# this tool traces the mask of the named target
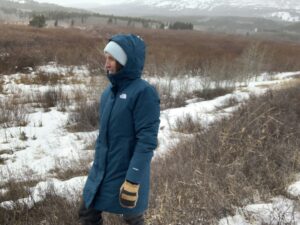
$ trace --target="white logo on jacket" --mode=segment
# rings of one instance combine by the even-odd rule
[[[128,96],[124,93],[123,92],[120,96],[121,99],[126,99],[127,97]]]

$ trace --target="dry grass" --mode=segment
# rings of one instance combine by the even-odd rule
[[[19,200],[17,199],[28,197],[29,193],[29,188],[34,186],[39,182],[36,180],[32,180],[20,182],[14,181],[16,180],[11,179],[11,180],[1,187],[0,188],[6,189],[9,191],[3,195],[0,194],[0,202],[8,201],[13,200],[11,201]]]
[[[90,102],[86,101],[80,101],[82,102],[78,102],[74,111],[70,112],[68,120],[68,123],[67,127],[69,131],[74,132],[92,131],[97,129],[99,126],[99,102],[95,101]]]
[[[57,87],[52,87],[48,88],[48,90],[44,92],[38,92],[31,96],[33,98],[29,101],[33,102],[35,107],[42,107],[45,111],[49,111],[51,107],[56,107],[60,111],[66,111],[67,108],[70,104],[70,100],[68,94],[64,93],[65,92],[61,89],[63,88],[59,86]]]
[[[21,126],[26,126],[28,123],[28,110],[24,106],[17,104],[13,101],[0,101],[0,127],[4,127]]]
[[[298,153],[300,148],[299,131],[300,117],[299,88],[287,87],[284,91],[270,92],[261,98],[252,98],[247,105],[241,107],[231,118],[218,122],[208,130],[202,129],[201,125],[188,118],[182,121],[178,121],[176,130],[185,134],[192,134],[192,138],[182,140],[165,159],[156,160],[153,164],[150,208],[147,215],[147,222],[152,225],[199,224],[216,224],[219,218],[234,213],[234,207],[252,203],[259,192],[259,198],[263,200],[275,194],[284,194],[284,189],[295,171],[299,170],[300,158]],[[103,73],[101,69],[103,60],[99,52],[110,35],[121,32],[139,33],[148,43],[148,51],[146,69],[150,75],[166,74],[175,76],[187,71],[199,70],[215,81],[225,80],[233,74],[249,70],[238,66],[243,58],[244,66],[251,61],[250,47],[258,41],[263,52],[256,52],[258,56],[265,54],[273,56],[271,61],[263,57],[258,61],[260,67],[250,68],[271,71],[300,69],[300,46],[289,43],[250,39],[245,37],[211,34],[192,31],[170,31],[100,27],[88,32],[74,29],[38,29],[28,27],[0,25],[0,47],[7,54],[0,58],[0,73],[14,72],[53,61],[59,64],[74,65],[88,64],[95,71]],[[31,209],[17,205],[15,210],[11,211],[0,208],[0,224],[11,225],[37,225],[78,224],[77,212],[80,199],[72,204],[50,192],[45,201],[38,203]],[[70,130],[75,131],[88,131],[98,129],[98,103],[94,102],[88,104],[83,93],[78,92],[73,99],[79,104],[69,118]],[[0,114],[0,125],[5,127],[27,125],[26,113],[14,100],[10,103],[1,103]],[[50,89],[47,93],[34,96],[32,102],[38,102],[46,109],[55,106],[65,109],[70,103],[69,96],[63,94],[61,90]],[[185,100],[191,97],[188,93],[184,98],[173,97],[168,89],[161,89],[163,108],[177,107],[185,104]],[[24,196],[27,192],[26,185],[13,182],[8,183],[9,194],[0,197],[1,202],[7,199],[14,199]],[[44,74],[40,74],[35,78],[24,77],[24,82],[48,85],[55,85],[62,82],[62,77],[56,76],[51,78]],[[86,172],[86,168],[82,170],[67,168],[64,172],[58,169],[53,172],[63,180]],[[227,93],[228,89],[212,91],[204,88],[204,92],[196,92],[191,94],[208,99]],[[112,225],[121,225],[120,217],[105,215],[106,223]]]
[[[4,93],[3,92],[3,86],[4,82],[0,76],[0,94]]]
[[[190,86],[192,82],[185,82],[182,78],[178,83],[174,77],[164,77],[164,81],[163,79],[161,83],[159,80],[152,84],[158,92],[160,97],[161,111],[170,108],[175,108],[182,107],[186,105],[188,100],[196,98],[204,100],[210,100],[217,97],[222,96],[226,94],[234,92],[234,86],[232,85],[232,81],[230,82],[217,78],[213,80],[209,79],[204,79],[194,82],[198,82],[198,90],[191,90]]]
[[[242,206],[258,200],[266,200],[275,195],[285,194],[285,187],[291,180],[295,172],[300,170],[300,158],[299,154],[300,142],[299,127],[300,117],[299,88],[293,86],[282,90],[269,92],[260,98],[251,98],[247,104],[240,107],[231,118],[216,123],[207,130],[202,129],[200,125],[187,118],[185,123],[179,122],[177,132],[191,133],[190,139],[183,138],[179,144],[173,148],[167,157],[154,161],[152,167],[151,198],[150,207],[146,216],[148,225],[203,224],[216,224],[220,218],[235,213],[235,206]],[[78,224],[77,212],[80,202],[70,203],[54,194],[49,194],[46,200],[37,204],[31,209],[17,208],[13,211],[0,209],[0,224],[24,225],[45,224],[55,225],[60,224]],[[106,224],[118,225],[122,224],[120,217],[105,213]]]
[[[5,35],[0,36],[0,48],[3,53],[0,59],[0,73],[6,73],[25,70],[28,67],[33,67],[53,61],[59,64],[68,65],[88,65],[93,73],[104,73],[103,68],[103,60],[102,50],[110,35],[118,33],[136,33],[142,36],[145,40],[148,47],[147,58],[145,69],[152,75],[164,74],[166,70],[170,72],[169,76],[175,76],[194,69],[205,68],[207,63],[216,63],[223,73],[222,75],[231,76],[239,73],[248,71],[250,65],[254,65],[250,68],[255,71],[259,70],[268,71],[299,70],[300,66],[298,59],[300,55],[300,45],[293,43],[267,40],[250,37],[204,33],[197,31],[163,30],[159,30],[136,28],[127,28],[115,26],[94,27],[93,29],[84,31],[72,28],[68,29],[53,28],[49,29],[39,29],[23,26],[0,25],[0,32]]]
[[[235,90],[234,89],[233,87],[229,87],[221,88],[223,87],[219,87],[217,88],[206,89],[198,90],[193,92],[193,95],[199,98],[201,98],[205,100],[210,100],[220,96],[227,95],[225,94],[231,93]]]
[[[300,120],[300,103],[298,99],[300,92],[298,86],[276,92],[269,92],[261,98],[252,98],[247,104],[243,106],[230,118],[214,124],[209,130],[203,131],[200,126],[198,132],[189,140],[182,139],[179,143],[166,158],[155,161],[153,167],[151,206],[149,216],[150,224],[216,224],[219,218],[235,213],[234,206],[241,206],[246,204],[253,203],[259,193],[259,199],[265,200],[274,195],[285,194],[285,188],[295,173],[300,170],[300,158],[299,154],[300,144],[299,124]],[[179,124],[178,130],[195,132],[195,125],[188,117],[185,125]]]
[[[48,173],[52,173],[55,178],[62,180],[66,180],[70,179],[74,177],[83,176],[87,175],[90,168],[90,162],[92,161],[92,157],[91,153],[90,155],[87,154],[86,156],[79,159],[64,160],[62,159],[55,159],[55,168]]]
[[[86,34],[86,32],[74,29],[40,29],[24,26],[0,25],[0,32],[3,34],[0,38],[0,48],[5,55],[6,56],[1,57],[0,69],[0,73],[6,73],[25,70],[28,67],[33,67],[53,61],[65,65],[93,65],[98,58],[99,60],[99,51],[98,53],[100,39],[94,35]]]
[[[17,84],[36,85],[47,85],[52,86],[64,84],[80,84],[85,82],[80,78],[76,77],[72,71],[70,71],[66,74],[51,74],[41,71],[37,71],[36,73],[32,74],[25,74],[27,73],[21,74],[21,76],[16,81]]]

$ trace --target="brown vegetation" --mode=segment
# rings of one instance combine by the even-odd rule
[[[1,35],[0,39],[1,59],[0,73],[8,73],[22,70],[28,67],[33,67],[53,61],[54,61],[60,64],[69,65],[87,65],[95,63],[95,60],[99,58],[99,54],[98,50],[100,39],[94,35],[86,34],[82,31],[74,29],[41,29],[24,26],[0,25],[0,31]]]
[[[184,136],[178,145],[173,148],[168,156],[154,162],[153,169],[151,206],[149,216],[150,224],[216,224],[218,219],[235,213],[234,206],[242,206],[253,202],[258,199],[267,200],[272,196],[281,194],[285,195],[285,187],[290,183],[293,176],[300,168],[300,157],[299,153],[300,145],[299,123],[300,119],[300,103],[298,99],[300,90],[297,86],[276,92],[270,91],[260,98],[253,97],[228,119],[218,122],[205,131],[188,117],[183,121],[178,123],[177,131],[188,132],[196,132],[193,137],[188,139]]]
[[[172,66],[173,74],[169,75],[175,75],[183,71],[189,71],[205,67],[208,62],[218,65],[223,62],[225,62],[227,73],[243,71],[241,67],[248,66],[249,61],[241,61],[239,57],[250,51],[246,50],[258,45],[258,56],[253,59],[259,60],[260,68],[265,71],[300,70],[300,64],[298,60],[300,54],[300,45],[293,43],[265,40],[251,37],[205,33],[197,31],[163,30],[159,30],[136,28],[128,28],[112,26],[102,27],[96,27],[90,30],[52,28],[46,29],[40,29],[23,26],[0,25],[0,33],[1,31],[0,44],[1,53],[0,62],[0,73],[7,73],[22,70],[27,67],[32,67],[52,61],[66,65],[88,65],[94,72],[99,73],[103,67],[102,49],[110,35],[122,32],[126,33],[130,32],[140,34],[145,40],[148,47],[146,69],[151,74],[162,74],[166,68]]]
[[[67,127],[69,131],[76,132],[92,131],[97,129],[98,127],[99,129],[99,103],[96,101],[91,102],[83,101],[82,102],[78,102],[78,103],[74,111],[70,112],[68,120],[68,125]]]
[[[4,127],[21,126],[25,126],[28,124],[28,120],[27,109],[22,106],[9,101],[0,101],[0,127]]]
[[[164,158],[154,161],[152,166],[151,199],[150,208],[147,214],[147,223],[152,225],[177,224],[215,224],[220,218],[234,213],[234,207],[254,202],[258,198],[266,201],[271,195],[285,194],[284,189],[291,180],[293,173],[299,169],[300,161],[299,150],[300,146],[299,131],[300,118],[299,87],[287,87],[283,90],[269,92],[261,98],[252,98],[229,118],[214,124],[207,130],[189,117],[177,121],[176,131],[184,134],[179,144],[171,149],[171,153]],[[100,72],[103,61],[101,54],[104,45],[111,34],[122,32],[131,32],[140,34],[148,44],[148,51],[146,69],[150,75],[157,74],[179,75],[183,72],[200,70],[214,81],[221,81],[233,76],[233,73],[244,73],[248,76],[248,72],[263,70],[276,71],[300,69],[300,46],[290,43],[253,39],[246,37],[203,33],[194,31],[154,30],[112,27],[100,27],[86,31],[74,29],[41,29],[19,26],[0,25],[0,50],[0,74],[18,71],[53,61],[59,64],[72,65],[88,64],[95,71]],[[43,202],[35,203],[32,209],[16,205],[15,210],[0,209],[0,224],[11,225],[48,225],[67,224],[74,225],[78,224],[77,212],[80,198],[72,204],[51,192]],[[91,105],[85,100],[89,97],[78,91],[74,98],[79,105],[69,116],[70,130],[75,131],[86,131],[95,130],[98,126],[98,103],[91,99]],[[0,126],[24,126],[28,122],[26,112],[19,101],[13,99],[10,103],[0,103]],[[185,100],[191,97],[199,97],[209,99],[231,91],[229,84],[228,88],[212,90],[208,88],[188,94],[181,98],[172,96],[170,90],[162,87],[160,91],[163,107],[177,107],[185,104]],[[27,102],[39,104],[46,109],[57,105],[63,111],[70,103],[70,98],[60,89],[50,89],[33,97]],[[9,189],[8,193],[0,195],[0,202],[19,198],[29,194],[25,184],[11,181],[4,187]],[[22,83],[50,85],[60,84],[63,80],[60,75],[49,77],[43,73],[35,77],[24,77]],[[58,178],[66,179],[87,173],[86,162],[75,169],[66,167],[64,171],[59,170],[65,165],[60,165],[53,171]],[[105,214],[106,223],[112,225],[121,225],[120,217]]]
[[[261,200],[266,201],[272,196],[281,194],[285,195],[285,187],[291,182],[294,173],[300,169],[300,158],[299,154],[300,142],[299,126],[300,122],[300,104],[299,100],[300,88],[287,86],[282,90],[268,92],[262,97],[252,97],[247,103],[243,105],[229,118],[216,123],[208,129],[203,129],[200,124],[188,117],[178,122],[176,130],[185,134],[190,132],[190,138],[186,139],[186,134],[177,146],[173,146],[169,155],[154,161],[152,166],[151,199],[150,207],[147,215],[147,224],[152,225],[199,224],[217,224],[218,219],[235,213],[235,206],[241,206]],[[53,225],[62,224],[78,225],[77,211],[79,206],[79,199],[74,203],[70,203],[50,192],[45,201],[38,203],[31,209],[17,207],[14,211],[0,209],[0,224],[24,225],[45,224]],[[105,214],[106,224],[115,225],[122,224],[120,217]],[[12,189],[19,185],[11,185]],[[64,175],[70,177],[69,172]]]

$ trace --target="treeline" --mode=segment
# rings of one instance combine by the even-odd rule
[[[31,12],[27,14],[30,19],[30,21],[35,20],[40,20],[42,15],[46,20],[54,20],[54,26],[58,26],[60,21],[67,21],[67,20],[71,21],[70,24],[72,26],[79,22],[81,25],[84,24],[89,23],[89,19],[93,18],[97,18],[102,20],[107,21],[107,24],[111,24],[126,25],[129,27],[134,27],[136,26],[146,28],[164,29],[165,25],[163,22],[156,20],[137,17],[129,17],[109,15],[101,14],[97,13],[77,12],[54,11],[47,11],[43,12]],[[31,24],[32,25],[38,27],[44,27],[42,26],[36,26],[36,23]]]
[[[117,24],[117,21],[126,21],[129,25],[135,23],[141,23],[145,28],[147,27],[151,27],[150,24],[154,24],[158,25],[155,27],[163,27],[164,23],[163,22],[151,19],[146,19],[139,17],[129,17],[121,16],[109,15],[97,13],[72,12],[58,11],[46,11],[38,14],[43,14],[46,18],[48,20],[56,20],[54,21],[69,19],[73,19],[77,18],[81,19],[81,23],[85,23],[85,22],[88,18],[93,17],[107,19],[107,23],[110,24]],[[28,16],[32,17],[37,13],[33,12]]]
[[[177,21],[174,23],[169,25],[169,29],[180,30],[178,29],[185,30],[193,30],[193,25],[192,23],[188,23]]]

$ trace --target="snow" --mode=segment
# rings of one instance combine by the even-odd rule
[[[297,182],[296,182],[292,184],[288,187],[287,192],[291,195],[295,197],[298,197],[299,199],[300,195],[300,181],[299,181]]]
[[[268,224],[272,225],[283,224],[291,224],[300,225],[300,213],[295,210],[296,205],[294,201],[287,199],[283,197],[277,197],[272,199],[271,203],[263,203],[247,205],[246,207],[238,209],[239,213],[232,217],[224,218],[219,221],[219,225],[246,225],[251,224],[255,225]],[[248,223],[244,218],[250,218],[247,220],[252,222]]]
[[[88,68],[85,66],[75,66],[71,67],[65,66],[60,66],[55,63],[55,62],[51,62],[46,65],[37,67],[37,71],[43,72],[51,74],[60,74],[65,75],[68,73],[72,72],[76,74],[80,74],[86,76],[87,76],[90,74]]]
[[[280,19],[284,21],[291,22],[299,22],[300,20],[299,16],[293,16],[288,12],[284,12],[280,11],[282,12],[276,12],[271,14],[271,17],[275,17]]]
[[[67,114],[53,110],[49,112],[37,112],[29,115],[29,121],[31,121],[28,126],[20,128],[9,128],[5,129],[6,135],[8,138],[7,143],[1,144],[1,149],[8,149],[14,152],[14,154],[5,156],[6,160],[6,165],[0,165],[1,177],[1,183],[4,183],[11,179],[10,174],[14,174],[14,179],[19,180],[28,179],[27,173],[30,171],[31,176],[44,177],[50,170],[55,168],[56,164],[56,159],[72,161],[84,156],[77,150],[85,148],[84,143],[77,142],[77,136],[71,133],[67,133],[61,126],[67,122]],[[25,132],[28,137],[26,142],[19,140],[20,130]],[[21,150],[15,152],[16,148]],[[42,123],[42,127],[38,125]],[[32,137],[36,137],[33,140]]]
[[[69,201],[73,201],[75,199],[81,194],[82,188],[86,180],[86,179],[85,175],[84,177],[76,177],[66,181],[61,181],[57,179],[50,179],[46,181],[39,182],[34,188],[30,188],[29,191],[29,197],[20,199],[15,202],[11,201],[7,201],[0,203],[0,207],[6,208],[9,209],[13,209],[15,204],[21,205],[26,205],[31,208],[32,207],[37,203],[44,200],[46,198],[46,194],[49,193],[55,193],[57,196],[65,198]]]
[[[4,185],[13,178],[17,181],[25,181],[32,180],[39,181],[36,186],[29,188],[29,197],[17,200],[17,202],[7,201],[0,203],[0,207],[11,209],[16,203],[25,204],[31,207],[37,202],[42,201],[48,192],[52,192],[71,201],[79,198],[87,176],[75,177],[68,180],[58,180],[53,173],[58,166],[68,165],[70,169],[83,159],[92,162],[93,150],[86,150],[86,139],[95,140],[98,131],[79,133],[70,133],[65,129],[68,119],[68,112],[60,112],[54,106],[50,111],[46,112],[39,110],[29,113],[28,117],[29,123],[24,127],[0,128],[0,157],[6,161],[0,167],[0,185]],[[154,160],[159,160],[160,157],[166,157],[171,146],[177,143],[181,134],[174,129],[178,120],[189,116],[193,119],[199,121],[205,129],[214,122],[222,118],[227,117],[249,98],[251,94],[258,95],[262,94],[269,88],[288,80],[300,74],[300,72],[287,72],[289,73],[269,74],[264,73],[247,83],[235,83],[235,92],[206,101],[196,98],[186,100],[186,106],[168,109],[161,111],[161,122],[158,135],[159,145],[156,151]],[[218,225],[248,225],[246,218],[252,217],[255,222],[250,224],[260,224],[264,222],[270,224],[277,219],[271,212],[276,211],[279,216],[286,212],[284,219],[285,223],[291,219],[292,215],[300,218],[299,214],[292,214],[294,206],[292,201],[282,197],[273,199],[271,203],[264,203],[249,205],[237,210],[236,216],[221,219]],[[161,78],[147,78],[151,83],[169,86],[174,97],[184,91],[191,92],[205,87],[207,81],[201,77],[185,76],[177,79]],[[5,82],[4,89],[8,94],[0,96],[3,100],[14,94],[26,95],[36,91],[47,90],[46,86],[18,84],[14,81],[23,74],[15,74],[3,76]],[[67,67],[54,64],[48,64],[37,69],[50,74],[66,74],[71,71],[83,79],[88,79],[88,69],[84,67]],[[287,192],[296,197],[300,195],[300,181],[288,186]],[[18,138],[21,132],[25,132],[28,138],[25,142]],[[68,92],[72,87],[66,84],[59,87]],[[6,195],[7,189],[1,188],[0,195]],[[233,98],[237,104],[234,105],[228,104]],[[215,83],[211,82],[209,87],[214,87]],[[82,90],[88,88],[83,85]]]

